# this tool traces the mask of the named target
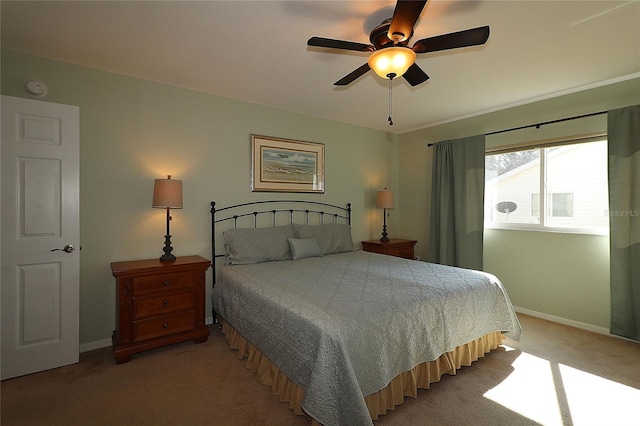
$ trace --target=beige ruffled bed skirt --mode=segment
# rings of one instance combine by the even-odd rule
[[[393,410],[395,406],[404,403],[404,396],[417,397],[418,388],[428,389],[431,383],[438,382],[443,374],[456,375],[456,370],[464,366],[468,366],[501,344],[502,336],[501,332],[493,332],[459,347],[442,355],[437,360],[419,364],[411,370],[399,374],[383,389],[364,398],[372,420],[377,420],[379,415],[385,414],[387,410]],[[305,392],[303,388],[295,384],[253,345],[223,319],[219,317],[222,327],[222,331],[228,341],[230,348],[238,350],[238,359],[247,358],[246,366],[256,377],[259,382],[272,388],[272,395],[277,395],[280,402],[286,402],[297,415],[306,415],[300,406]],[[314,425],[319,424],[313,420]]]

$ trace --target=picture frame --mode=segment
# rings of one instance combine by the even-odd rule
[[[251,192],[289,192],[324,193],[324,144],[255,135],[251,135],[252,159]]]

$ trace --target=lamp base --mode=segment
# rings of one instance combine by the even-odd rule
[[[160,257],[160,261],[165,262],[175,261],[176,260],[176,256],[172,254],[165,254]]]
[[[381,242],[389,242],[389,239],[387,235],[388,235],[386,231],[386,223],[383,225],[383,229],[382,236],[380,239]],[[386,220],[384,221],[386,222]]]
[[[160,261],[174,261],[176,260],[176,256],[171,253],[173,249],[171,245],[171,235],[165,235],[165,245],[163,249],[164,253],[160,258]]]

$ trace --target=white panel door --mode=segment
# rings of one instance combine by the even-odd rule
[[[1,143],[1,273],[1,378],[5,379],[78,362],[79,352],[79,111],[77,107],[6,96],[2,96]]]

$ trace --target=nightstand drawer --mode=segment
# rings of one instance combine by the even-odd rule
[[[136,342],[172,334],[183,331],[187,331],[193,329],[195,325],[194,320],[194,312],[191,311],[176,315],[166,316],[145,320],[135,321],[133,328],[133,340]]]
[[[163,295],[155,297],[143,297],[134,299],[133,314],[133,319],[138,319],[160,314],[165,314],[181,310],[192,309],[195,307],[195,292],[186,292],[182,293],[167,295]]]
[[[390,247],[388,250],[387,254],[393,256],[405,258],[409,259],[413,259],[414,255],[414,248],[412,244],[411,246],[395,247]]]
[[[133,292],[135,296],[160,291],[169,291],[175,289],[187,288],[197,286],[199,275],[192,273],[173,273],[175,274],[152,275],[133,278]]]

